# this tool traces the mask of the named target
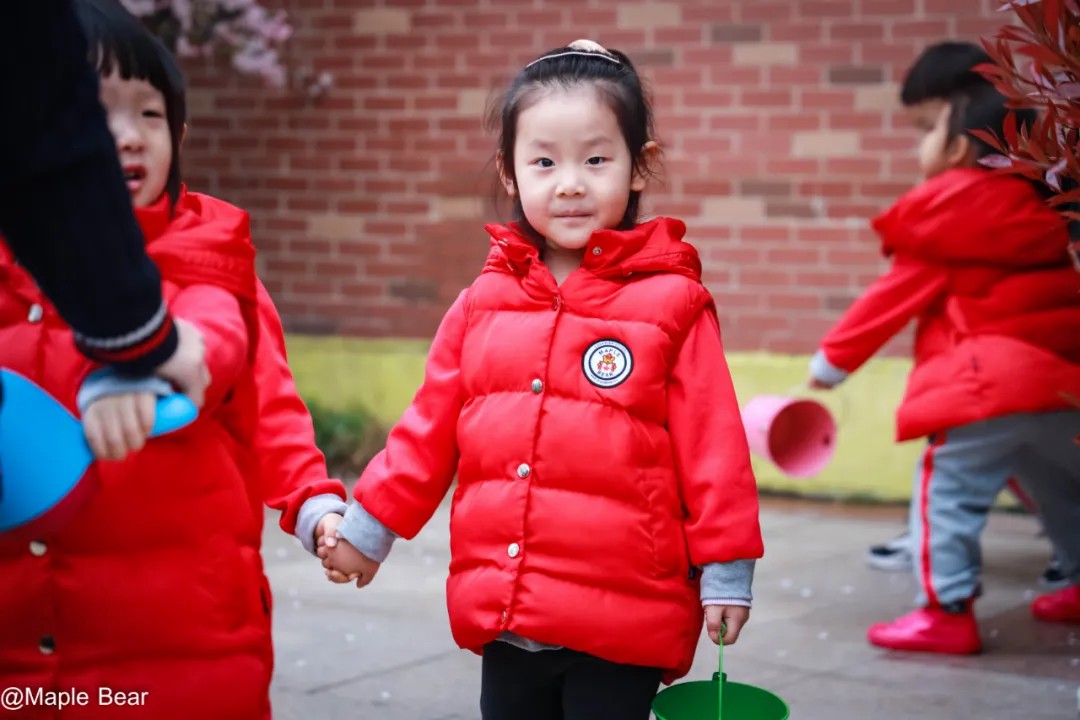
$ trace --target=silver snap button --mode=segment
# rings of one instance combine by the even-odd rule
[[[534,394],[538,394],[542,392],[543,388],[543,382],[538,378],[532,381],[531,385],[531,389]]]
[[[40,304],[35,303],[29,308],[28,317],[29,322],[34,323],[40,323],[44,315],[43,308]]]
[[[47,547],[45,543],[40,541],[31,541],[29,544],[30,553],[36,557],[41,557],[45,555],[47,551]]]
[[[598,256],[602,254],[602,248],[598,247],[594,247],[592,251],[593,256]]]
[[[531,473],[531,469],[529,465],[522,463],[517,469],[517,474],[519,478],[524,479],[528,477]]]
[[[45,655],[50,655],[55,651],[56,647],[54,638],[50,635],[44,635],[39,642],[39,651]]]
[[[517,543],[513,543],[509,545],[507,552],[510,558],[516,558],[520,553],[520,547]]]

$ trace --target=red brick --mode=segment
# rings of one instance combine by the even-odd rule
[[[879,159],[870,157],[863,157],[859,158],[826,158],[826,170],[830,175],[843,174],[865,175],[872,177],[880,177],[882,170],[882,164]]]
[[[824,44],[804,44],[799,47],[799,59],[801,64],[806,65],[854,63],[855,58],[855,46],[850,43],[828,43]]]
[[[741,93],[741,98],[745,106],[752,107],[780,107],[787,108],[792,106],[793,102],[793,95],[791,90],[757,90],[743,89]]]
[[[489,44],[492,49],[501,49],[505,48],[516,49],[532,45],[532,33],[520,31],[505,31],[491,35],[488,39]]]
[[[921,20],[899,21],[891,24],[891,31],[893,38],[900,40],[911,39],[922,40],[926,38],[941,37],[946,37],[948,28],[945,20],[935,19],[925,19]]]
[[[685,151],[693,154],[722,153],[726,153],[731,152],[733,144],[733,139],[729,137],[717,135],[709,135],[707,136],[680,136],[679,141],[681,146]]]
[[[882,41],[885,36],[885,26],[880,22],[875,23],[841,22],[832,24],[828,31],[830,40],[847,42],[858,41]],[[872,0],[869,5],[873,6]]]
[[[749,130],[756,131],[760,126],[762,118],[758,115],[725,115],[717,115],[709,118],[709,127],[714,130]]]
[[[704,34],[701,27],[689,26],[655,28],[654,33],[655,42],[663,46],[672,45],[681,45],[700,44]],[[637,64],[642,51],[626,52]],[[625,52],[625,48],[619,48]]]
[[[796,293],[785,294],[775,293],[765,295],[766,303],[766,308],[778,310],[782,311],[787,310],[809,310],[816,311],[821,309],[822,303],[822,299],[819,295],[807,293],[794,294]]]
[[[815,113],[801,112],[802,113],[770,114],[767,118],[766,129],[770,132],[789,132],[805,130],[817,130],[823,128],[823,123],[819,114]]]
[[[880,113],[858,112],[842,112],[840,113],[828,113],[827,118],[827,125],[829,129],[844,130],[886,130],[885,120]]]
[[[826,34],[826,28],[821,22],[805,21],[794,21],[792,22],[776,22],[768,24],[768,39],[772,42],[794,42],[805,43],[810,40],[824,41]]]
[[[354,200],[344,200],[338,201],[335,205],[336,210],[341,213],[350,214],[368,214],[375,213],[378,209],[378,203],[368,200]]]
[[[860,218],[869,220],[875,217],[882,212],[885,208],[882,204],[875,204],[829,202],[827,210],[829,218]]]
[[[793,16],[795,4],[786,0],[782,2],[767,2],[760,0],[755,0],[751,2],[742,2],[737,5],[738,18],[743,21],[771,21],[787,19]]]
[[[864,197],[873,198],[896,198],[911,189],[910,183],[900,183],[894,182],[890,183],[882,182],[878,183],[872,182],[860,184],[859,188],[860,192]]]
[[[690,108],[719,108],[730,107],[733,102],[733,94],[729,92],[719,91],[699,91],[691,90],[685,92],[682,99],[684,106]]]
[[[825,288],[848,287],[850,280],[849,275],[845,273],[824,271],[799,271],[795,277],[795,281],[800,287],[821,288]]]
[[[700,24],[711,23],[730,23],[734,17],[734,4],[700,3],[683,4],[682,11],[683,22]]]
[[[364,98],[362,105],[366,110],[405,110],[406,106],[406,100],[404,96],[396,96],[392,97],[384,96],[369,96]]]
[[[286,197],[286,206],[289,211],[294,212],[317,213],[324,213],[330,211],[330,203],[328,199],[324,197],[307,197],[293,194]]]
[[[916,14],[917,0],[858,0],[859,12],[864,16],[884,16],[909,17]],[[890,17],[886,22],[895,18]]]
[[[691,180],[683,181],[683,190],[685,194],[693,196],[724,196],[732,193],[732,184],[729,180],[716,178],[707,178],[709,179]]]
[[[791,272],[769,268],[770,269],[764,269],[749,267],[740,267],[738,274],[741,283],[750,286],[766,286],[783,287],[791,284],[793,277]]]
[[[871,43],[862,48],[862,60],[869,64],[892,64],[894,69],[903,73],[915,59],[918,53],[918,49],[914,43],[899,43],[883,44]]]
[[[765,171],[771,175],[783,176],[788,175],[807,175],[816,176],[820,171],[820,162],[816,159],[781,159],[771,158],[766,160],[765,165]]]
[[[905,137],[890,134],[886,135],[875,133],[864,133],[861,138],[861,146],[863,150],[868,152],[885,151],[889,152],[908,151],[912,151],[912,145],[911,140]]]
[[[854,111],[855,98],[853,92],[846,90],[803,90],[799,96],[799,105],[804,108],[808,108],[828,110],[845,110]]]
[[[786,242],[790,239],[791,235],[790,229],[786,227],[772,227],[765,226],[761,227],[744,227],[739,230],[739,237],[744,240],[752,241],[755,245],[760,242],[768,241],[781,242]]]
[[[855,185],[848,182],[839,182],[819,181],[815,180],[813,181],[803,182],[799,183],[798,191],[799,195],[829,198],[850,198],[855,192]]]
[[[741,308],[760,309],[762,296],[758,293],[715,291],[712,294],[720,313],[726,308]]]
[[[813,67],[800,67],[772,66],[767,69],[768,82],[772,85],[798,85],[817,86],[823,83],[823,74],[821,68]]]

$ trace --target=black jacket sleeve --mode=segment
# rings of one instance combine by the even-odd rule
[[[27,269],[74,330],[78,345],[86,355],[133,373],[147,373],[173,354],[177,341],[176,331],[163,304],[159,272],[146,254],[103,109],[99,103],[97,74],[87,61],[87,48],[70,0],[0,1],[0,150],[0,229],[19,262]]]

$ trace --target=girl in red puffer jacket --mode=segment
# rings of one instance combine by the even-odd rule
[[[981,643],[972,607],[980,582],[979,538],[996,495],[1014,473],[1029,485],[1046,531],[1073,586],[1035,600],[1032,611],[1041,620],[1080,622],[1080,444],[1080,413],[1073,404],[1080,395],[1080,276],[1069,261],[1067,225],[1027,180],[979,167],[978,160],[994,151],[971,132],[988,128],[1001,135],[1007,112],[1004,98],[991,86],[981,84],[955,93],[921,143],[920,162],[928,178],[873,223],[893,266],[858,299],[824,340],[811,365],[812,385],[829,388],[843,381],[911,320],[917,320],[914,365],[896,423],[899,441],[928,436],[930,441],[917,470],[910,525],[917,546],[914,565],[920,584],[919,609],[892,622],[870,627],[869,642],[890,649],[960,654],[979,652]]]
[[[335,526],[344,510],[344,486],[326,477],[325,462],[314,445],[311,420],[297,394],[285,361],[280,319],[256,276],[247,213],[220,200],[186,190],[179,181],[178,151],[184,126],[184,84],[174,60],[115,0],[78,0],[77,7],[101,76],[102,95],[148,252],[160,270],[169,310],[203,332],[212,381],[198,420],[188,428],[150,442],[122,461],[93,463],[82,482],[94,482],[98,488],[65,526],[27,538],[21,533],[0,534],[0,676],[0,686],[84,691],[90,702],[77,710],[27,706],[19,716],[32,720],[143,718],[154,720],[268,720],[272,667],[271,598],[260,555],[264,503],[282,512],[281,525],[313,551],[317,535]],[[120,432],[146,436],[138,416],[160,388],[107,375],[84,381],[95,368],[74,347],[71,330],[0,243],[0,364],[30,378],[71,409],[81,408],[88,436],[99,456],[122,456]],[[135,709],[102,701],[101,689],[139,700]]]
[[[726,642],[734,642],[749,614],[754,559],[763,555],[755,480],[711,295],[701,283],[701,265],[680,221],[662,217],[638,223],[639,199],[658,155],[648,102],[628,57],[581,40],[541,56],[518,74],[503,104],[498,166],[504,188],[516,205],[517,223],[486,226],[492,247],[482,274],[455,300],[433,340],[423,386],[355,487],[356,501],[323,554],[333,579],[368,584],[396,536],[412,538],[427,522],[457,477],[451,513],[451,564],[447,590],[451,628],[460,647],[483,653],[481,707],[484,720],[583,718],[647,718],[659,683],[683,675],[690,667],[705,615],[714,641],[726,621]]]

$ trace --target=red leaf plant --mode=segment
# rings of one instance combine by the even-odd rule
[[[1029,127],[1018,127],[1013,115],[1005,124],[1002,135],[980,130],[973,133],[1001,153],[984,159],[984,164],[1004,172],[1016,173],[1045,184],[1052,194],[1048,202],[1070,219],[1073,239],[1071,249],[1074,263],[1080,271],[1080,0],[1007,0],[1000,10],[1013,12],[1018,22],[1002,27],[994,37],[982,41],[993,62],[976,68],[1007,98],[1010,109],[1030,108],[1038,112],[1038,119]]]

